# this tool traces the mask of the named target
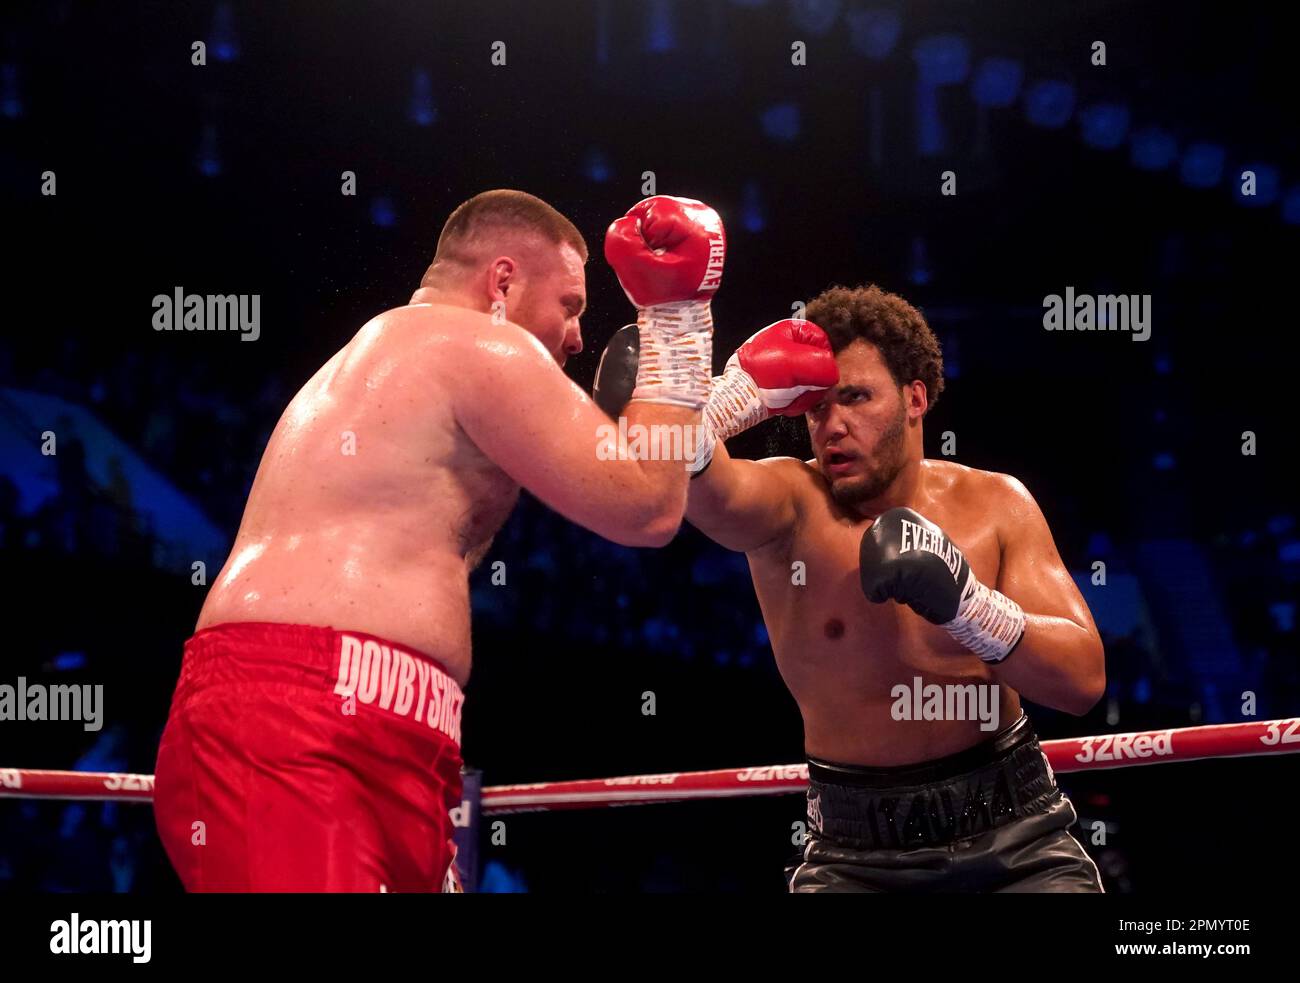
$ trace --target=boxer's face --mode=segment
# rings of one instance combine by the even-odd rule
[[[836,355],[841,382],[807,414],[810,437],[820,469],[829,484],[834,498],[843,507],[874,499],[888,489],[906,463],[908,422],[914,408],[909,405],[912,387],[899,387],[876,347],[866,341],[855,341]]]
[[[581,256],[569,245],[563,244],[553,250],[549,250],[543,260],[532,266],[532,271],[507,297],[507,317],[534,335],[547,349],[562,367],[571,355],[582,351],[580,318],[586,307],[585,271]]]

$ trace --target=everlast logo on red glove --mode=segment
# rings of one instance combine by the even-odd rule
[[[724,238],[720,226],[716,235],[710,233],[709,257],[704,275],[697,292],[715,291],[721,284],[726,248]]]
[[[659,195],[644,199],[608,227],[604,247],[605,255],[630,301],[639,309],[674,303],[709,301],[721,283],[726,251],[725,232],[721,218],[715,210],[700,201],[672,196]]]

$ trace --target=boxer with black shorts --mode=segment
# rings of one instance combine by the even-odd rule
[[[810,771],[808,841],[788,884],[794,892],[835,891],[1101,891],[1096,867],[1068,831],[1076,813],[1057,787],[1019,697],[1079,715],[1093,706],[1106,687],[1102,644],[1085,603],[1059,556],[1046,521],[1027,489],[1014,478],[923,457],[923,419],[943,389],[941,350],[922,314],[901,298],[874,287],[829,289],[807,306],[805,319],[775,323],[742,344],[713,386],[704,416],[713,436],[696,460],[686,518],[718,543],[746,554],[779,669],[802,712]],[[771,416],[805,414],[815,458],[731,459],[721,441]]]

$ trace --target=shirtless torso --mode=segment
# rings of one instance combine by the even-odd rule
[[[858,577],[859,544],[871,521],[846,513],[836,505],[815,463],[786,459],[772,463],[786,473],[795,492],[796,524],[789,535],[746,554],[779,670],[803,713],[807,753],[831,761],[883,766],[942,757],[989,738],[977,719],[900,723],[891,718],[891,689],[920,675],[926,684],[993,683],[992,670],[943,631],[897,603],[873,604],[864,597]],[[1004,532],[987,504],[1003,477],[948,462],[923,461],[920,493],[912,507],[942,527],[961,547],[977,576],[986,584],[999,587]],[[999,718],[1009,724],[1019,715],[1019,699],[1012,689],[1000,687]],[[807,583],[795,586],[792,564],[803,561]]]
[[[722,546],[746,554],[779,669],[804,717],[806,753],[821,760],[875,768],[911,764],[945,757],[990,739],[989,727],[1010,727],[1020,715],[1020,694],[1049,706],[1080,713],[1095,704],[1105,683],[1100,640],[1084,600],[1058,553],[1048,523],[1028,490],[1014,477],[923,458],[921,422],[928,404],[922,382],[898,387],[877,348],[855,342],[836,355],[841,380],[806,415],[816,459],[773,458],[761,461],[733,460],[719,441],[710,466],[692,482],[688,519]],[[873,603],[862,591],[859,547],[876,517],[896,508],[909,508],[942,532],[964,555],[979,583],[1013,601],[1023,612],[1025,628],[1011,658],[988,664],[956,637],[896,599]],[[992,712],[894,717],[901,685],[914,694],[919,687],[970,688]],[[773,325],[764,341],[788,358],[798,357],[805,342]],[[887,474],[871,498],[845,493],[845,488]],[[977,684],[997,685],[996,693]]]
[[[461,683],[470,674],[469,576],[516,503],[520,488],[473,443],[454,419],[452,402],[433,363],[458,349],[454,339],[469,311],[416,304],[392,310],[372,320],[297,393],[276,426],[261,461],[234,546],[203,607],[197,627],[235,621],[267,621],[349,628],[401,641],[437,658]]]
[[[227,622],[277,622],[356,630],[404,643],[438,660],[463,686],[471,669],[468,577],[517,501],[521,486],[570,520],[622,545],[661,546],[674,536],[684,506],[686,475],[680,461],[619,459],[609,449],[608,418],[561,370],[552,354],[523,328],[462,307],[419,302],[374,318],[301,389],[282,416],[263,455],[231,554],[209,593],[198,623],[200,629]],[[633,425],[690,424],[699,411],[634,400],[624,412]]]

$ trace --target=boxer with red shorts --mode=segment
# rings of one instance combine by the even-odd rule
[[[361,633],[275,623],[242,623],[203,629],[186,643],[182,672],[159,753],[158,774],[168,793],[155,804],[164,847],[186,886],[192,890],[417,891],[442,882],[453,856],[450,810],[460,803],[460,732],[463,695],[459,686],[436,661],[416,651]]]
[[[582,350],[586,247],[576,228],[548,204],[519,191],[498,190],[479,195],[456,208],[443,229],[434,258],[411,302],[373,318],[303,386],[283,414],[263,455],[230,556],[213,584],[188,645],[156,769],[155,808],[161,838],[186,888],[193,890],[440,890],[451,861],[449,809],[459,803],[461,689],[471,672],[469,577],[524,489],[574,522],[625,546],[663,546],[676,534],[685,510],[688,474],[684,460],[640,459],[623,451],[605,413],[561,371],[567,357]],[[626,420],[631,428],[696,427],[708,393],[712,346],[711,298],[721,279],[726,236],[717,213],[699,202],[661,196],[645,200],[609,227],[605,252],[638,312],[640,358]]]

